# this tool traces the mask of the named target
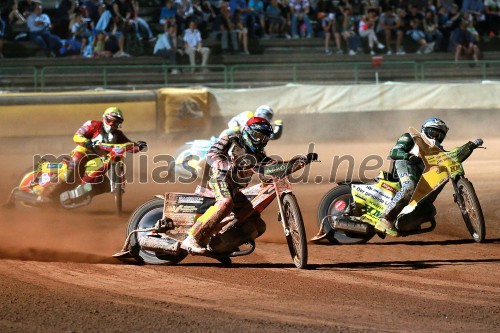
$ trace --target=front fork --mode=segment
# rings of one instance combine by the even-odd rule
[[[282,196],[287,193],[291,193],[289,191],[285,191],[280,193],[276,187],[275,185],[275,187],[276,195],[278,199],[279,214],[278,219],[282,224],[285,236],[287,237],[290,235],[290,231],[287,227],[285,222],[284,211],[282,201]]]
[[[116,160],[107,162],[110,164],[109,171],[110,175],[109,176],[111,190],[111,194],[115,192],[115,184],[119,182],[121,191],[124,192],[125,188],[124,169],[124,165],[123,160],[119,159]],[[121,174],[117,176],[116,167],[117,164],[122,164],[121,167]]]
[[[454,191],[455,189],[455,194],[453,194],[454,200],[457,204],[462,214],[466,213],[465,203],[464,203],[462,195],[460,194],[460,190],[458,187],[457,182],[461,177],[462,176],[458,176],[458,177],[451,179],[453,185]]]

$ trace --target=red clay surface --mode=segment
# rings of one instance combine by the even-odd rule
[[[193,185],[128,184],[124,205],[127,214],[121,218],[114,217],[112,196],[107,194],[95,199],[91,206],[73,211],[28,211],[0,210],[0,332],[255,332],[312,332],[423,331],[500,332],[500,208],[497,201],[500,193],[499,140],[484,140],[489,150],[477,150],[465,164],[467,176],[474,184],[485,213],[487,243],[477,244],[472,241],[451,196],[451,186],[445,189],[436,202],[438,227],[432,233],[404,238],[373,239],[367,245],[335,246],[327,244],[309,244],[309,270],[294,269],[277,217],[277,207],[274,202],[264,214],[269,229],[258,241],[254,254],[233,260],[233,267],[224,267],[210,258],[190,257],[176,266],[143,266],[124,264],[111,257],[123,244],[128,216],[139,205],[154,195],[169,191],[192,191]],[[333,142],[317,145],[322,162],[312,165],[310,180],[319,174],[328,179],[334,154],[354,154],[357,163],[368,154],[386,155],[393,142],[354,144]],[[317,232],[316,211],[320,198],[333,186],[324,181],[320,184],[296,184],[294,188],[305,220],[308,239]],[[1,183],[1,201],[6,200],[10,189],[15,186],[21,170],[29,165],[32,152],[5,156],[0,172],[5,176]],[[307,151],[307,145],[273,144],[270,153],[280,153],[287,157]],[[161,151],[162,144],[152,144],[149,154]],[[451,146],[461,142],[447,142]]]

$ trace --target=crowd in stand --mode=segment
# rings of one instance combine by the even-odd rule
[[[326,55],[347,53],[352,56],[363,51],[365,44],[369,53],[406,54],[402,43],[414,43],[418,53],[445,52],[454,52],[456,59],[465,53],[477,59],[479,51],[477,45],[481,38],[500,35],[500,0],[228,0],[148,0],[149,7],[156,4],[154,11],[144,18],[140,16],[140,0],[61,0],[56,9],[45,15],[43,0],[3,0],[1,5],[0,38],[0,57],[2,57],[3,40],[30,40],[37,44],[45,56],[126,57],[144,54],[144,44],[154,45],[153,54],[164,57],[176,65],[178,56],[188,55],[191,65],[195,64],[196,54],[200,52],[203,66],[208,61],[210,49],[202,45],[202,39],[210,38],[220,40],[222,53],[250,54],[248,40],[258,38],[263,39],[282,38],[293,39],[319,37],[324,38]]]

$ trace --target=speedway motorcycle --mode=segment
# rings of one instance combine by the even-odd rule
[[[279,207],[278,218],[282,225],[292,259],[297,268],[306,268],[308,258],[306,234],[300,209],[288,177],[292,173],[317,160],[317,154],[312,153],[286,162],[276,162],[258,167],[253,171],[261,176],[261,183],[246,188],[241,191],[252,204],[252,209],[236,218],[234,213],[223,219],[219,226],[219,231],[215,232],[210,239],[206,252],[200,255],[213,258],[227,265],[231,263],[231,258],[248,255],[255,251],[255,240],[248,235],[252,228],[248,228],[255,213],[260,213],[277,197]],[[194,194],[176,193],[167,193],[163,196],[159,196],[143,204],[131,215],[126,233],[127,237],[122,250],[113,256],[119,259],[126,260],[132,258],[140,263],[157,264],[176,264],[187,256],[188,252],[180,248],[180,244],[187,236],[187,232],[200,216],[215,203],[213,193],[208,189],[198,186]]]
[[[485,240],[485,224],[482,210],[472,183],[466,178],[462,162],[467,157],[461,156],[461,146],[449,151],[443,151],[420,135],[417,130],[410,128],[410,132],[418,150],[418,154],[424,162],[425,168],[409,203],[398,216],[394,224],[400,236],[407,236],[429,232],[435,229],[436,223],[435,219],[436,211],[433,203],[447,183],[451,180],[454,190],[454,200],[458,206],[466,226],[474,241],[481,242]],[[378,222],[389,203],[401,187],[394,169],[392,173],[381,171],[379,175],[373,182],[365,183],[340,183],[326,194],[320,203],[318,210],[318,222],[320,229],[318,233],[312,240],[317,241],[325,238],[334,244],[359,244],[367,242],[379,232],[373,226]],[[384,234],[378,233],[383,238]]]
[[[43,159],[25,172],[18,186],[13,189],[7,205],[19,207],[38,207],[58,205],[64,208],[69,209],[85,206],[91,203],[93,196],[111,191],[114,197],[116,212],[119,216],[122,211],[122,196],[125,190],[125,169],[124,158],[127,153],[134,153],[147,148],[147,143],[140,141],[136,143],[132,142],[117,144],[97,142],[94,147],[96,153],[86,164],[84,173],[88,174],[100,169],[106,171],[103,180],[95,184],[86,183],[82,185],[78,182],[68,182],[67,173],[70,160],[67,156],[59,162],[51,162]],[[59,182],[66,183],[58,193],[44,194],[47,188]]]
[[[204,174],[206,163],[206,158],[210,147],[218,140],[218,136],[213,136],[208,139],[195,140],[187,142],[178,149],[176,151],[173,156],[175,161],[169,165],[169,173],[178,176],[196,179]],[[281,137],[283,129],[283,124],[281,120],[276,120],[273,124],[274,132],[270,140],[276,140]]]

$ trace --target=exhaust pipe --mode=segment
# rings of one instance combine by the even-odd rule
[[[165,238],[157,237],[146,236],[139,238],[139,244],[143,250],[147,250],[152,251],[156,253],[168,254],[173,255],[178,255],[180,252],[180,242],[175,242],[172,240]]]
[[[38,201],[38,197],[36,194],[25,191],[20,190],[16,190],[13,194],[14,201],[21,201],[27,204],[34,206],[38,205],[42,202]]]
[[[333,220],[333,227],[335,230],[351,232],[359,233],[363,234],[367,234],[374,231],[374,227],[366,223],[360,222],[347,218],[338,217],[334,217]]]

